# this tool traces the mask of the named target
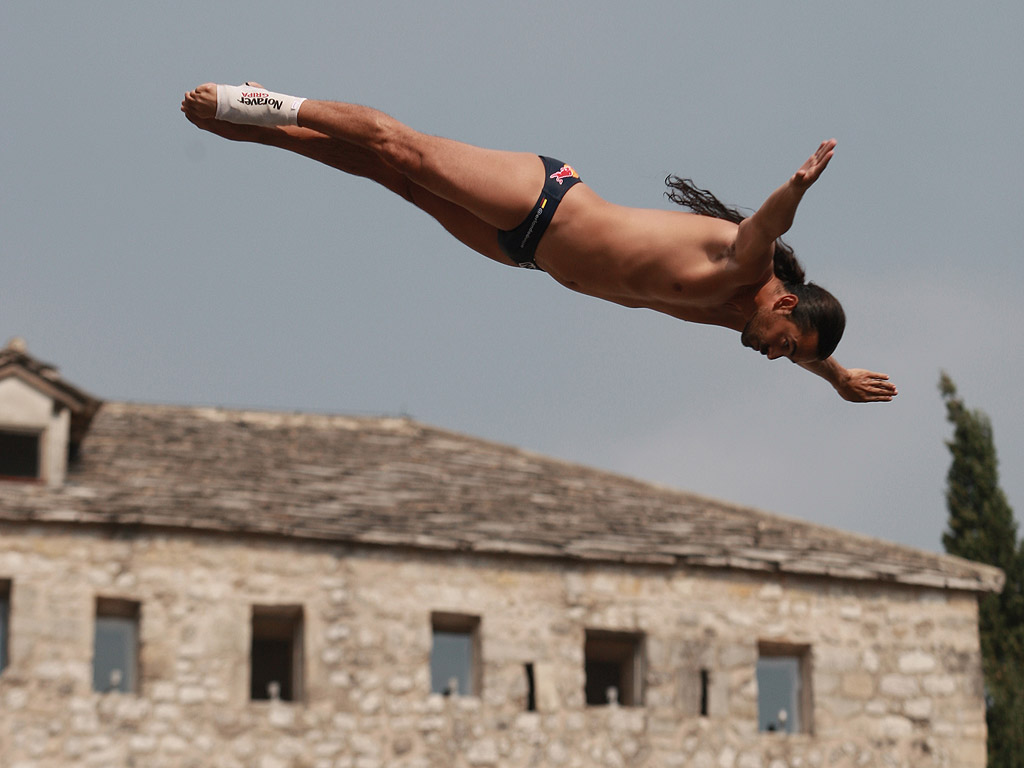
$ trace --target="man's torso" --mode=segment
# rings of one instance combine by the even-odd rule
[[[734,247],[738,226],[732,222],[678,211],[628,208],[605,202],[585,184],[579,184],[565,197],[537,250],[537,263],[555,279],[570,289],[630,307],[647,307],[687,321],[718,325],[741,330],[753,306],[753,295],[771,275],[771,254],[755,259],[737,259]]]

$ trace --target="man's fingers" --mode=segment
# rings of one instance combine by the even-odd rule
[[[862,402],[890,402],[895,395],[893,394],[886,394],[867,394],[863,397]]]

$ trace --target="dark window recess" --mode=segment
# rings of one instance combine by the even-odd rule
[[[285,701],[295,701],[301,698],[302,674],[302,607],[253,607],[252,623],[250,694],[252,700],[262,700],[279,699]]]
[[[642,680],[642,658],[643,638],[642,634],[613,632],[587,629],[585,643],[585,698],[588,706],[599,706],[615,703],[627,706],[639,706],[643,705]]]
[[[40,436],[36,434],[4,431],[0,431],[0,477],[23,479],[35,479],[40,477]]]

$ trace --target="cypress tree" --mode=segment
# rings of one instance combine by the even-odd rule
[[[953,457],[947,476],[948,529],[941,537],[947,553],[1002,568],[1007,578],[1002,594],[986,594],[979,602],[979,628],[986,695],[986,713],[988,729],[988,767],[993,768],[1024,768],[1024,544],[1017,544],[1017,528],[1012,509],[998,483],[998,464],[990,420],[984,412],[968,409],[958,395],[953,381],[943,372],[938,386],[946,405],[947,418],[954,428],[953,438],[945,443]]]

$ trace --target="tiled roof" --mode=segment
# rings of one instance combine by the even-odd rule
[[[999,591],[1004,577],[999,569],[743,508],[428,426],[408,419],[353,417],[108,403],[96,414],[78,460],[70,468],[66,484],[58,489],[30,483],[0,483],[0,521],[79,523],[274,536],[352,544],[589,561],[739,569],[978,591]]]

